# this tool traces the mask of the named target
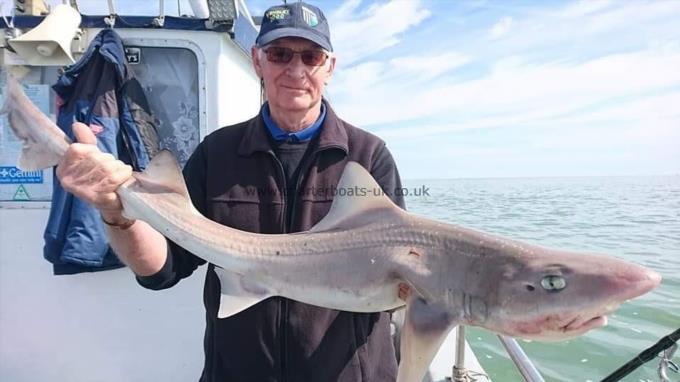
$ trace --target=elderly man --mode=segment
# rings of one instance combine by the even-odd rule
[[[326,18],[318,8],[298,1],[273,7],[265,12],[260,33],[252,50],[253,65],[264,86],[267,100],[256,117],[239,124],[219,129],[205,138],[185,166],[184,174],[193,203],[202,214],[222,224],[246,231],[272,234],[308,230],[328,212],[334,195],[317,191],[334,189],[347,161],[356,161],[365,167],[397,204],[403,206],[403,200],[393,191],[401,186],[396,166],[383,141],[341,120],[322,96],[326,84],[332,76],[336,64]],[[211,263],[206,274],[204,297],[206,311],[205,362],[201,381],[376,381],[393,381],[396,376],[395,352],[390,338],[389,315],[385,313],[363,314],[330,310],[277,297],[268,299],[230,318],[217,319],[220,296],[219,281]],[[86,126],[77,123],[74,130],[80,143],[73,144],[56,171],[65,189],[97,206],[108,229],[112,246],[120,258],[133,270],[142,287],[165,290],[191,274],[204,261],[170,242],[144,222],[124,219],[115,189],[132,175],[130,168],[97,150],[95,138]]]

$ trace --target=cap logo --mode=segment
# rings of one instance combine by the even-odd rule
[[[266,12],[265,17],[267,17],[270,21],[281,20],[285,18],[290,15],[290,10],[286,8],[280,8],[278,9],[273,9]]]
[[[301,7],[302,11],[302,15],[305,22],[311,27],[315,27],[318,23],[318,19],[315,13],[311,10],[303,6],[304,7]]]

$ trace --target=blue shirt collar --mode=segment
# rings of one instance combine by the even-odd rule
[[[261,109],[261,114],[264,122],[271,135],[275,141],[288,141],[299,142],[311,140],[320,129],[324,121],[326,114],[326,108],[324,102],[321,103],[321,108],[319,117],[312,125],[300,131],[292,133],[283,130],[272,120],[268,102],[266,102]]]

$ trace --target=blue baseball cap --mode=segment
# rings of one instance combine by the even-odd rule
[[[265,11],[262,21],[260,31],[255,42],[259,46],[263,46],[277,39],[285,37],[300,37],[311,41],[328,51],[333,51],[330,39],[330,33],[328,23],[326,17],[320,9],[312,5],[299,1],[289,4],[285,4],[271,7]]]

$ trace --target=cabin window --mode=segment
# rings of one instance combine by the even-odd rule
[[[161,148],[168,149],[173,152],[183,166],[199,142],[199,129],[198,62],[196,56],[191,50],[183,48],[153,47],[138,47],[127,45],[126,50],[131,70],[142,86],[152,112],[156,118]]]

